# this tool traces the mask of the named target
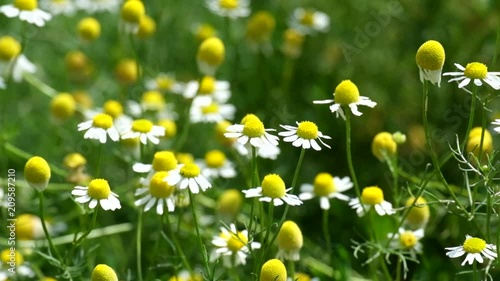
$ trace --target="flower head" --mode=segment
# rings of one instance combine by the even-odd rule
[[[181,83],[175,80],[174,76],[172,74],[162,73],[158,73],[156,77],[149,79],[145,81],[145,85],[146,89],[150,90],[154,90],[162,92],[171,92],[177,94],[178,94],[182,93],[184,89],[184,85]]]
[[[38,9],[38,0],[14,0],[12,4],[0,6],[0,13],[2,13],[6,16],[10,18],[19,17],[19,19],[35,25],[39,27],[43,27],[47,21],[52,20],[52,15],[42,10]]]
[[[217,259],[222,256],[224,257],[223,262],[226,267],[237,266],[241,264],[246,264],[246,258],[249,252],[249,246],[253,249],[259,249],[261,246],[261,244],[257,242],[248,242],[248,230],[237,231],[236,227],[233,223],[229,225],[229,229],[225,227],[221,227],[220,230],[221,230],[220,234],[212,239],[212,244],[216,246],[217,248],[212,255],[212,259]],[[234,263],[230,262],[234,259]]]
[[[16,227],[16,238],[19,240],[30,240],[37,239],[45,237],[41,220],[39,217],[31,214],[22,214],[17,216]]]
[[[140,20],[137,32],[137,36],[142,39],[145,39],[151,37],[156,31],[156,23],[153,18],[147,15],[144,15]]]
[[[303,43],[305,38],[304,34],[293,28],[286,29],[283,35],[284,39],[284,44],[282,48],[283,51],[285,55],[286,56],[294,59],[299,57],[301,55]]]
[[[396,154],[397,148],[397,144],[394,139],[392,134],[385,132],[380,132],[373,138],[372,145],[372,154],[376,157],[381,161],[384,161]]]
[[[194,163],[187,163],[178,165],[177,169],[173,170],[164,180],[170,185],[177,185],[179,189],[183,190],[189,187],[190,191],[194,194],[199,193],[200,189],[203,191],[213,186],[208,181],[201,173],[199,166]]]
[[[150,121],[146,119],[140,119],[133,121],[131,128],[125,133],[122,136],[123,139],[134,138],[140,138],[141,143],[147,144],[148,140],[154,144],[159,144],[159,137],[164,136],[165,132],[165,128],[155,125]]]
[[[414,231],[410,230],[407,230],[403,228],[399,228],[397,233],[389,233],[388,236],[391,240],[391,247],[396,249],[400,249],[404,250],[409,251],[413,254],[422,252],[422,245],[420,241],[424,236],[424,229],[422,228]]]
[[[140,21],[143,16],[145,16],[145,8],[143,3],[139,0],[127,0],[123,5],[121,11],[121,17],[125,22],[135,24],[139,24]]]
[[[352,208],[356,210],[359,217],[365,214],[365,209],[367,212],[370,208],[374,207],[376,212],[381,216],[386,215],[391,215],[396,212],[392,209],[392,204],[384,200],[383,190],[376,186],[371,186],[363,189],[361,196],[361,198],[355,198],[350,200],[349,204]]]
[[[175,209],[175,199],[174,195],[175,191],[175,186],[172,186],[163,180],[168,176],[168,172],[164,171],[160,171],[155,173],[151,178],[141,178],[141,182],[143,187],[136,190],[135,196],[141,196],[143,197],[135,201],[135,206],[140,206],[144,205],[144,211],[149,211],[152,207],[156,205],[156,210],[157,214],[161,215],[164,213],[164,209],[166,206],[169,212],[173,212]]]
[[[320,205],[321,209],[326,210],[330,209],[330,204],[329,199],[336,198],[345,201],[349,201],[350,198],[341,193],[352,188],[353,184],[348,176],[341,179],[338,177],[334,177],[328,173],[320,173],[316,175],[313,184],[303,184],[301,187],[301,193],[298,197],[302,200],[308,200],[313,198],[317,196],[320,198]]]
[[[234,189],[228,189],[219,195],[217,203],[217,212],[223,216],[234,218],[239,213],[243,201],[243,197],[241,191]]]
[[[84,136],[84,139],[97,139],[102,143],[106,143],[108,135],[112,141],[118,141],[120,137],[118,131],[115,127],[113,123],[113,117],[105,113],[101,113],[94,116],[92,120],[89,120],[78,124],[78,131],[87,130]]]
[[[296,8],[293,13],[290,22],[290,26],[295,29],[305,34],[311,34],[317,32],[326,32],[329,30],[330,22],[330,18],[326,13],[309,9],[300,8]]]
[[[278,259],[271,259],[266,262],[262,265],[260,277],[260,281],[286,281],[287,279],[287,273],[286,268],[283,263]]]
[[[71,94],[67,93],[60,93],[53,97],[53,98],[51,102],[51,110],[52,114],[56,119],[60,120],[64,120],[68,119],[73,116],[76,110],[76,104],[75,100]]]
[[[229,138],[238,138],[237,141],[241,144],[245,145],[248,141],[253,147],[260,147],[269,144],[276,146],[278,145],[278,137],[277,137],[266,132],[270,131],[274,131],[274,129],[265,129],[264,125],[260,119],[256,116],[252,114],[248,114],[241,120],[241,124],[232,125],[226,128],[227,131],[224,135]]]
[[[205,177],[210,178],[222,177],[223,178],[232,178],[236,176],[236,171],[232,162],[226,158],[226,155],[222,151],[218,150],[210,150],[205,155],[204,162],[200,164],[201,172]]]
[[[484,128],[484,136],[482,127],[475,127],[470,131],[466,145],[465,150],[468,154],[471,153],[476,157],[480,158],[480,155],[490,155],[493,151],[493,140],[491,135],[489,131]],[[482,145],[481,143],[482,140]]]
[[[98,264],[94,269],[91,276],[91,281],[118,281],[118,278],[115,272],[112,268],[105,264]]]
[[[120,82],[125,85],[129,85],[134,83],[137,81],[138,73],[139,75],[138,70],[137,63],[135,60],[131,59],[121,59],[116,66],[115,71],[116,76],[119,82]],[[133,2],[141,2],[137,0],[136,0]],[[127,3],[131,1],[126,2]]]
[[[80,186],[76,186],[70,194],[77,196],[75,199],[76,202],[84,204],[90,201],[89,208],[91,209],[95,208],[98,204],[105,210],[113,210],[121,208],[120,201],[117,199],[118,195],[112,192],[109,185],[107,180],[103,179],[93,179],[87,187]]]
[[[4,36],[0,37],[0,60],[3,61],[11,61],[17,57],[21,52],[21,45],[17,40],[10,36]]]
[[[361,116],[363,114],[357,109],[358,105],[368,106],[368,107],[372,108],[376,106],[376,102],[371,101],[368,97],[360,96],[359,91],[357,87],[354,83],[349,80],[343,80],[336,88],[334,94],[333,93],[334,99],[332,100],[318,100],[313,102],[316,104],[324,104],[335,103],[330,106],[331,113],[335,112],[337,118],[339,115],[345,120],[344,109],[347,105],[353,114],[357,116]]]
[[[498,90],[500,89],[500,72],[488,72],[488,68],[485,64],[477,62],[473,62],[467,64],[465,68],[461,65],[457,63],[454,65],[461,71],[455,72],[447,72],[442,75],[445,76],[451,76],[455,77],[451,79],[447,82],[451,82],[455,81],[460,82],[457,87],[462,88],[468,85],[471,81],[477,86],[482,86],[484,82],[491,86],[493,89]]]
[[[247,38],[256,43],[261,43],[269,41],[272,33],[274,30],[276,25],[276,21],[274,17],[270,12],[264,11],[259,11],[252,15],[248,22],[246,34]]]
[[[322,150],[316,140],[318,140],[326,147],[330,148],[330,146],[324,143],[322,139],[331,139],[331,137],[322,134],[315,123],[308,121],[301,122],[296,122],[298,127],[286,125],[279,125],[288,131],[278,133],[286,138],[282,139],[286,142],[292,142],[292,145],[296,147],[301,147],[304,149],[308,149],[312,147],[314,150],[318,151]]]
[[[175,155],[172,151],[160,151],[155,153],[153,159],[152,164],[135,163],[132,168],[134,172],[139,173],[149,173],[146,178],[149,179],[156,172],[164,171],[167,172],[176,169],[178,165],[177,159]]]
[[[101,32],[101,27],[99,21],[92,17],[88,17],[83,19],[78,23],[78,32],[81,38],[86,41],[93,41],[97,39],[100,36]]]
[[[197,96],[193,101],[190,110],[190,119],[192,123],[214,123],[219,122],[225,120],[232,120],[236,111],[236,107],[232,104],[228,104],[220,103],[216,101],[211,97],[205,96]]]
[[[443,46],[437,41],[433,40],[429,40],[422,44],[417,51],[416,56],[416,62],[419,69],[419,74],[421,82],[424,83],[424,80],[428,80],[433,84],[437,84],[439,88],[441,80],[441,74],[445,59],[445,52]]]
[[[24,175],[26,180],[30,186],[41,192],[46,188],[50,179],[51,175],[51,170],[47,162],[44,158],[38,156],[34,156],[27,161],[25,165],[24,171]]]
[[[246,17],[250,14],[250,10],[249,6],[251,1],[245,0],[206,0],[207,8],[213,13],[219,16],[224,17],[228,17],[234,19],[240,17]]]
[[[423,228],[427,225],[430,217],[430,212],[429,207],[426,200],[422,197],[418,197],[415,202],[415,197],[411,197],[405,202],[405,206],[407,207],[413,206],[407,214],[405,222],[414,229]]]
[[[485,240],[467,235],[466,234],[466,239],[462,246],[444,248],[449,251],[445,255],[452,258],[460,257],[467,253],[465,260],[461,263],[462,267],[466,262],[470,265],[475,261],[483,264],[483,256],[488,259],[492,260],[497,259],[496,246],[492,244],[487,244]]]
[[[270,174],[265,176],[262,182],[260,187],[254,188],[247,190],[242,190],[246,198],[259,197],[259,201],[269,202],[273,202],[274,206],[280,206],[284,202],[292,206],[301,205],[302,201],[295,195],[286,193],[293,188],[286,189],[284,182],[279,175],[275,174]]]
[[[277,237],[278,244],[279,250],[277,254],[277,258],[287,260],[298,261],[300,258],[300,250],[303,245],[303,238],[302,233],[299,227],[295,222],[291,221],[285,221],[282,225]]]
[[[224,44],[222,40],[216,37],[210,37],[202,42],[198,49],[197,55],[197,59],[198,67],[203,74],[208,75],[214,75],[217,68],[221,65],[224,60],[225,56],[225,49]]]

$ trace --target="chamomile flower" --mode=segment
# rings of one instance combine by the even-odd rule
[[[265,128],[261,120],[256,116],[252,114],[248,114],[241,120],[241,124],[237,124],[227,127],[227,131],[224,135],[229,138],[236,138],[239,143],[244,145],[249,142],[252,146],[257,147],[261,147],[267,144],[278,146],[278,137],[267,133],[270,131],[274,131],[274,129],[265,129]]]
[[[426,200],[422,197],[414,198],[416,197],[409,197],[405,203],[405,207],[411,208],[408,213],[405,219],[405,223],[413,229],[424,228],[427,224],[429,220],[430,216],[430,209],[428,204]]]
[[[422,253],[422,245],[420,241],[424,236],[424,229],[422,228],[415,230],[407,230],[401,227],[400,226],[397,233],[389,233],[387,237],[391,239],[390,246],[395,249],[399,249],[403,250],[410,251],[411,255],[415,257],[415,253]]]
[[[14,0],[12,4],[0,6],[0,13],[2,13],[6,16],[10,18],[19,17],[19,19],[35,25],[39,27],[43,27],[48,20],[49,22],[52,18],[52,15],[42,10],[38,9],[38,0]]]
[[[438,87],[440,87],[442,69],[444,64],[445,58],[445,52],[443,46],[437,41],[433,40],[429,40],[422,44],[417,51],[416,56],[416,62],[419,69],[419,76],[422,83],[426,80],[430,81],[433,85],[437,83]]]
[[[149,179],[154,173],[162,171],[170,171],[176,169],[178,165],[178,162],[175,155],[172,151],[160,151],[155,153],[153,159],[152,164],[135,163],[132,168],[134,172],[139,173],[149,173],[146,179]]]
[[[497,258],[496,246],[492,244],[487,244],[485,240],[467,235],[466,234],[466,239],[463,244],[463,245],[455,247],[444,248],[449,251],[445,255],[452,258],[460,257],[467,253],[465,260],[461,263],[462,267],[466,262],[470,265],[475,261],[482,263],[484,262],[483,256],[489,260],[493,260]]]
[[[89,120],[78,124],[78,131],[82,131],[86,130],[86,133],[84,135],[84,139],[96,139],[105,144],[107,140],[107,136],[109,136],[111,140],[116,142],[121,138],[118,131],[113,124],[113,119],[109,114],[101,113],[94,116],[92,120]]]
[[[309,34],[316,32],[328,32],[330,25],[330,19],[328,15],[324,12],[318,11],[312,9],[296,8],[293,13],[290,22],[290,26],[295,29],[301,31],[302,33]]]
[[[168,185],[163,179],[169,174],[165,170],[160,172],[156,172],[150,179],[145,178],[141,178],[141,184],[143,187],[136,190],[134,195],[143,197],[137,200],[133,203],[137,206],[144,206],[144,210],[145,212],[149,211],[152,207],[156,205],[156,211],[158,215],[163,215],[165,207],[169,212],[173,212],[175,209],[175,199],[174,195],[175,191],[175,186]]]
[[[449,80],[448,82],[451,82],[455,81],[459,82],[458,87],[462,88],[468,85],[471,81],[477,86],[482,86],[483,82],[489,85],[496,90],[500,90],[500,72],[488,72],[488,68],[485,64],[477,62],[468,63],[465,67],[455,62],[455,66],[461,71],[455,72],[449,72],[443,73],[443,76],[451,76],[456,77]]]
[[[210,97],[206,96],[199,96],[194,99],[190,108],[190,119],[192,123],[216,123],[225,120],[233,120],[236,109],[235,105],[227,104],[219,103],[215,101]]]
[[[324,143],[322,139],[331,139],[331,137],[322,134],[315,123],[308,121],[301,122],[296,122],[298,127],[287,125],[279,125],[288,131],[278,133],[278,135],[286,137],[282,140],[286,142],[291,142],[293,146],[297,147],[301,147],[304,149],[308,149],[312,147],[314,150],[318,151],[322,150],[316,140],[319,140],[325,147],[332,148],[325,143]]]
[[[159,73],[155,78],[145,80],[145,86],[147,90],[154,90],[162,92],[171,92],[176,94],[180,94],[184,91],[185,85],[182,83],[178,82],[172,74],[164,73]]]
[[[21,240],[31,240],[43,238],[45,237],[45,235],[42,224],[41,219],[37,216],[30,214],[22,214],[16,217],[16,239]],[[50,234],[52,228],[47,225]]]
[[[261,268],[260,280],[258,281],[286,281],[287,279],[287,273],[285,265],[278,259],[271,259],[264,263]]]
[[[53,15],[59,15],[61,14],[66,16],[70,16],[74,15],[77,10],[77,7],[74,1],[69,0],[41,0],[40,2],[40,6],[45,10],[49,11]],[[81,0],[79,1],[75,1],[76,2],[80,2]]]
[[[118,281],[118,278],[114,270],[109,266],[105,264],[99,264],[93,269],[91,277],[91,281]]]
[[[397,150],[397,144],[394,139],[393,135],[387,132],[380,132],[373,138],[371,147],[372,149],[372,154],[382,162],[392,157],[396,154]]]
[[[395,213],[392,207],[392,204],[384,200],[383,190],[376,186],[371,186],[363,189],[361,196],[361,198],[355,198],[350,200],[349,205],[354,209],[355,209],[358,216],[363,216],[369,209],[373,207],[377,213],[381,216],[386,215],[391,215]]]
[[[206,0],[207,8],[213,13],[219,16],[224,17],[228,17],[232,19],[243,17],[247,17],[250,13],[250,0]]]
[[[130,33],[137,33],[139,28],[139,24],[141,20],[145,15],[146,13],[144,5],[141,0],[129,0],[124,2],[121,9],[121,16],[123,28],[125,32]]]
[[[225,58],[225,48],[224,44],[222,40],[216,37],[211,37],[204,40],[200,45],[198,49],[196,58],[199,70],[205,75],[209,75],[213,76],[219,67],[223,62]]]
[[[316,175],[313,184],[303,184],[300,189],[301,189],[301,193],[298,197],[302,200],[308,200],[313,198],[317,196],[320,198],[320,205],[321,209],[326,210],[330,210],[330,204],[329,199],[336,198],[344,201],[348,201],[351,199],[346,195],[341,193],[350,189],[354,186],[349,177],[345,177],[341,179],[338,177],[334,177],[328,173],[320,173]]]
[[[285,260],[289,260],[296,261],[300,260],[300,251],[303,246],[303,236],[300,228],[295,222],[291,221],[285,221],[282,225],[277,236],[278,246],[279,249],[277,254],[277,258]]]
[[[124,109],[121,103],[115,100],[108,100],[104,103],[102,108],[98,108],[94,110],[88,110],[84,111],[84,116],[89,119],[93,118],[97,115],[101,113],[107,114],[112,117],[113,125],[121,135],[122,134],[130,129],[133,119],[124,113]]]
[[[0,280],[15,280],[19,279],[30,280],[34,280],[35,276],[35,271],[31,267],[28,262],[25,262],[24,257],[19,251],[12,247],[4,249],[0,253]]]
[[[372,108],[376,106],[376,102],[371,101],[368,97],[360,96],[359,91],[357,87],[354,83],[349,80],[343,80],[336,88],[334,94],[334,99],[324,100],[318,100],[313,102],[316,104],[326,104],[335,103],[329,107],[332,113],[336,112],[336,117],[340,116],[345,120],[344,109],[348,106],[350,110],[353,114],[357,116],[361,116],[362,114],[358,109],[358,105],[368,106],[368,107]]]
[[[198,194],[200,190],[205,191],[212,186],[208,180],[202,175],[199,167],[194,163],[188,163],[186,164],[180,164],[176,169],[169,173],[167,177],[166,176],[164,180],[170,185],[177,185],[179,189],[183,190],[189,187],[190,191],[194,194]]]
[[[222,256],[224,266],[229,267],[237,266],[246,264],[246,259],[249,252],[249,246],[252,250],[261,248],[261,244],[257,242],[248,242],[248,230],[237,231],[235,224],[231,223],[228,230],[226,227],[221,227],[220,230],[221,230],[220,234],[212,239],[212,244],[218,248],[214,250],[211,259],[216,260]]]
[[[108,12],[117,12],[121,1],[117,0],[79,0],[74,2],[77,2],[75,3],[78,9],[86,11],[86,12],[91,14],[99,12],[107,11]]]
[[[165,128],[160,126],[155,125],[150,121],[146,119],[139,119],[134,121],[133,122],[131,128],[126,132],[122,136],[123,139],[135,138],[139,137],[142,144],[147,145],[148,140],[154,144],[159,144],[159,137],[164,136],[165,132]]]
[[[206,153],[204,160],[200,165],[202,175],[209,179],[214,178],[220,177],[225,178],[232,178],[236,176],[236,171],[232,162],[226,158],[226,155],[222,151],[218,150],[211,150]]]
[[[28,184],[32,187],[41,192],[46,188],[51,177],[51,169],[47,161],[43,158],[38,156],[34,156],[29,159],[26,163],[24,169],[24,176]]]
[[[216,80],[214,76],[207,76],[202,77],[201,82],[195,81],[191,81],[187,83],[183,93],[184,98],[194,98],[196,95],[201,96],[205,96],[212,97],[216,102],[221,103],[226,103],[229,99],[231,97],[230,84],[228,81]]]
[[[301,205],[302,201],[295,195],[286,193],[293,188],[286,189],[284,182],[279,175],[275,174],[270,174],[265,176],[262,182],[260,187],[258,187],[242,191],[245,195],[246,198],[260,197],[259,201],[267,202],[271,202],[275,206],[279,206],[285,203],[289,205],[294,206]]]
[[[103,179],[93,179],[87,187],[81,186],[75,186],[71,194],[76,196],[75,201],[84,204],[90,201],[89,208],[94,209],[98,204],[105,210],[111,210],[113,211],[121,208],[120,201],[117,199],[118,195],[111,191],[110,187],[107,180]]]

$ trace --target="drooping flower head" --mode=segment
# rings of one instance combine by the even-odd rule
[[[298,197],[302,200],[308,200],[316,197],[320,197],[320,205],[321,209],[326,210],[330,209],[330,204],[329,199],[336,198],[345,201],[349,201],[350,198],[342,193],[343,192],[352,188],[353,184],[348,176],[341,179],[338,177],[334,177],[328,173],[318,173],[315,178],[313,184],[303,184],[301,187],[301,193]]]
[[[284,222],[279,232],[277,237],[278,245],[279,250],[277,254],[277,258],[285,260],[299,261],[300,257],[300,251],[303,245],[303,238],[302,233],[298,225],[294,222],[289,220]]]
[[[271,259],[266,262],[262,265],[260,277],[260,281],[286,281],[287,279],[287,273],[285,265],[278,259]]]
[[[237,124],[227,127],[227,131],[224,135],[229,138],[237,138],[238,142],[244,145],[248,142],[255,147],[261,147],[269,144],[274,146],[278,146],[278,137],[275,136],[268,133],[268,131],[274,131],[274,129],[266,129],[264,125],[260,119],[256,115],[252,114],[248,114],[241,120],[241,124]]]
[[[51,170],[47,162],[44,158],[38,156],[34,156],[27,161],[25,165],[24,171],[24,175],[26,180],[30,186],[41,192],[46,188],[50,179],[51,175]]]
[[[272,202],[275,206],[279,206],[286,203],[292,206],[301,205],[302,201],[295,195],[286,193],[293,188],[286,189],[285,183],[278,174],[268,174],[263,179],[260,187],[254,188],[247,190],[243,190],[246,198],[259,197],[259,201]]]
[[[393,135],[387,132],[380,132],[373,138],[372,143],[372,153],[375,157],[381,161],[384,161],[396,154],[397,150],[397,144],[393,138]]]
[[[217,259],[222,256],[224,266],[229,267],[237,266],[242,264],[246,264],[246,259],[249,252],[249,246],[252,250],[261,248],[261,244],[257,242],[253,242],[249,243],[248,238],[248,230],[237,231],[235,224],[231,223],[228,230],[226,227],[221,227],[220,230],[221,230],[220,234],[212,239],[212,244],[216,246],[217,248],[212,255],[212,259]]]
[[[395,213],[392,207],[392,204],[384,200],[384,195],[382,189],[376,186],[370,186],[363,189],[361,196],[361,198],[355,198],[350,200],[349,204],[352,208],[356,210],[358,216],[364,215],[366,210],[367,211],[373,207],[377,213],[381,216],[386,215],[391,215]]]
[[[199,70],[206,75],[214,75],[217,69],[222,63],[225,57],[225,49],[224,44],[221,39],[215,37],[211,37],[204,40],[200,45],[198,49],[197,56],[197,61]]]
[[[415,201],[415,197],[409,197],[405,203],[405,207],[411,207],[414,201],[415,203],[411,209],[406,217],[405,221],[412,229],[424,228],[427,224],[429,220],[430,216],[430,210],[426,200],[422,197],[418,197],[416,201]]]
[[[141,183],[143,187],[136,190],[135,196],[143,196],[134,202],[136,206],[140,206],[144,205],[144,211],[146,212],[156,205],[156,211],[158,215],[162,215],[164,213],[164,209],[167,208],[169,212],[173,212],[175,209],[175,200],[174,196],[175,190],[175,186],[172,186],[163,180],[167,177],[168,173],[167,171],[161,171],[156,173],[150,178],[141,178]]]
[[[98,264],[94,269],[91,276],[91,281],[118,281],[118,278],[115,272],[112,268],[105,264]]]
[[[194,163],[189,163],[185,164],[181,164],[167,176],[164,180],[170,185],[177,185],[180,190],[188,188],[193,194],[197,194],[200,190],[204,191],[211,187],[212,187],[211,183],[202,175],[199,166]]]
[[[444,64],[445,58],[445,52],[443,46],[437,41],[433,40],[429,40],[422,44],[417,51],[416,56],[416,62],[419,69],[419,73],[420,79],[423,84],[425,80],[430,81],[434,86],[437,82],[438,87],[440,87],[442,69]]]

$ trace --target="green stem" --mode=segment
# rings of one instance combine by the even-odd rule
[[[54,96],[58,94],[58,92],[54,89],[47,85],[32,74],[26,71],[23,75],[24,79],[31,85],[39,91],[48,97],[52,99]]]
[[[142,268],[142,233],[143,215],[143,211],[144,210],[140,209],[138,215],[138,219],[136,233],[136,249],[137,253],[136,257],[137,277],[139,281],[143,281]]]
[[[288,263],[288,275],[293,279],[291,280],[295,280],[295,262],[293,260],[289,260]],[[300,281],[299,279],[298,281]]]
[[[477,93],[478,87],[474,84],[473,83],[472,93],[472,97],[470,109],[470,114],[466,133],[463,140],[462,139],[461,147],[462,151],[463,151],[468,139],[468,137],[472,128],[474,120],[475,114],[476,101],[477,97]],[[426,87],[425,83],[423,87]]]
[[[294,174],[292,182],[292,189],[290,193],[293,194],[296,189],[296,186],[299,173],[303,160],[305,153],[305,149],[303,148],[302,147],[301,152],[299,158]]]
[[[251,176],[251,184],[250,188],[255,188],[256,184],[257,164],[256,149],[253,145],[252,148],[252,159],[251,163],[252,167],[252,170],[250,174]],[[250,213],[250,220],[248,229],[251,234],[253,232],[252,227],[253,222],[254,218],[253,217],[254,211],[255,199],[252,199]]]
[[[52,241],[51,237],[45,222],[44,215],[44,197],[43,192],[39,192],[39,209],[41,222],[44,233],[49,245],[49,254],[52,255],[51,251],[52,252],[56,254],[57,259],[61,262],[63,262],[63,260],[57,249],[54,245]]]
[[[134,34],[131,33],[129,37],[130,42],[132,49],[132,50],[136,64],[137,82],[139,85],[142,78],[142,74],[140,60],[138,51],[134,38]]]
[[[476,281],[477,279],[477,262],[475,261],[473,261],[473,279],[471,280]]]
[[[328,223],[329,211],[330,210],[326,209],[324,211],[323,209],[323,214],[322,218],[323,218],[322,222],[324,238],[326,243],[326,248],[328,255],[329,259],[329,265],[333,267],[333,260],[334,260],[333,256],[334,256],[332,251],[331,248],[331,238],[329,232],[329,225]]]
[[[206,250],[206,248],[203,243],[199,228],[197,217],[195,209],[195,199],[193,195],[192,194],[191,190],[188,191],[189,195],[190,203],[193,219],[193,222],[195,227],[196,235],[198,239],[198,242],[199,246],[203,259],[203,261],[206,273],[209,278],[209,280],[212,280],[212,278],[208,258]]]
[[[346,147],[347,159],[348,165],[352,180],[354,184],[356,195],[359,200],[361,200],[361,194],[360,189],[355,172],[352,159],[351,144],[351,114],[349,110],[344,110],[346,118]],[[361,204],[363,206],[363,210],[364,208],[363,204]]]
[[[402,262],[401,257],[398,256],[398,259],[396,269],[396,277],[395,281],[400,281],[401,279],[401,274]]]
[[[177,233],[173,231],[172,230],[170,223],[168,214],[165,214],[166,223],[167,223],[169,231],[169,235],[170,235],[174,244],[176,250],[180,257],[183,264],[190,274],[190,276],[194,276],[193,270],[192,269],[188,261],[187,260],[186,256],[183,251],[182,246],[180,245],[176,235]]]
[[[83,241],[90,233],[94,228],[96,223],[97,216],[98,210],[100,208],[96,207],[92,216],[91,224],[89,228],[83,235],[78,238],[74,244],[74,248],[78,247]]]
[[[102,150],[103,144],[101,143],[99,144],[98,155],[96,169],[96,173],[95,177],[98,178],[99,178],[100,172],[101,163],[102,159],[101,161]]]

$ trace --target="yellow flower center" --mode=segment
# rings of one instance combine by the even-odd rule
[[[129,59],[122,59],[118,64],[116,67],[115,72],[118,79],[121,83],[125,84],[129,84],[133,83],[137,80],[138,74],[138,68],[137,63],[135,60]],[[125,2],[127,3],[131,2],[130,0],[129,2]],[[134,2],[136,1],[131,1]]]
[[[238,0],[219,0],[219,3],[222,8],[227,9],[234,9],[238,7]]]
[[[240,209],[243,199],[242,195],[240,190],[235,189],[230,189],[225,191],[219,196],[218,201],[218,206],[217,208],[218,212],[223,214],[235,216],[238,212]]]
[[[167,76],[160,76],[162,77],[158,77],[155,79],[158,89],[161,90],[166,91],[171,89],[174,83],[174,80]]]
[[[141,1],[137,0],[129,0],[124,3],[122,7],[121,14],[122,19],[127,22],[134,23],[138,24],[143,16],[145,15],[145,9],[144,5]]]
[[[144,39],[149,37],[153,35],[156,31],[156,22],[150,17],[146,15],[141,18],[141,19],[139,23],[139,27],[137,32],[137,36],[140,38]]]
[[[148,91],[143,94],[142,99],[142,103],[148,107],[148,109],[158,111],[162,110],[165,106],[165,100],[163,96],[160,92],[156,91]]]
[[[101,31],[101,27],[99,21],[98,22],[95,18],[89,17],[81,20],[78,25],[78,31],[81,37],[86,40],[91,41],[97,39],[100,35]]]
[[[330,194],[335,191],[335,186],[333,176],[328,173],[319,173],[315,178],[313,186],[314,188],[314,193],[319,196],[327,196]]]
[[[11,258],[11,253],[10,248],[6,248],[8,249],[4,249],[0,254],[1,262],[5,264],[9,263]],[[18,250],[14,251],[14,257],[15,265],[17,266],[21,265],[24,261],[24,259],[22,255]]]
[[[318,136],[318,128],[316,124],[312,122],[308,121],[304,121],[299,123],[297,131],[297,135],[301,138],[306,139],[316,139]]]
[[[79,72],[80,71],[84,71],[88,66],[88,60],[87,56],[83,53],[79,51],[71,51],[66,54],[65,59],[65,63],[67,68],[71,71]]]
[[[445,52],[443,46],[437,41],[433,40],[429,40],[420,46],[421,47],[417,50],[416,57],[416,63],[420,68],[433,71],[434,70],[438,70],[442,69],[445,59]]]
[[[259,120],[252,119],[244,123],[243,132],[243,134],[251,138],[260,137],[265,134],[265,129],[263,123]]]
[[[21,51],[21,46],[19,42],[12,37],[10,36],[2,36],[4,37],[0,37],[0,59],[2,60],[9,61],[13,59],[19,55]]]
[[[279,248],[285,250],[298,250],[302,248],[303,244],[303,236],[301,231],[299,227],[295,222],[291,221],[285,221],[282,226],[279,232],[277,237]]]
[[[479,253],[481,253],[486,247],[486,241],[482,239],[473,237],[470,237],[466,239],[463,245],[463,248],[465,252],[474,254]]]
[[[486,78],[487,74],[487,67],[485,64],[477,62],[467,63],[465,70],[464,71],[464,75],[467,77],[471,79],[482,79]]]
[[[380,188],[375,186],[370,186],[372,187],[367,187],[363,189],[362,193],[361,198],[362,203],[370,205],[374,205],[382,203],[384,199],[383,192]]]
[[[158,121],[158,125],[164,128],[165,128],[165,133],[164,137],[167,138],[171,138],[175,136],[177,132],[177,128],[176,123],[172,120],[167,119],[163,119],[163,120]]]
[[[183,177],[188,178],[192,178],[197,177],[200,173],[200,168],[194,163],[187,163],[181,168],[180,173]]]
[[[210,94],[214,92],[215,88],[215,83],[216,81],[214,77],[212,76],[204,76],[201,81],[200,86],[198,92],[201,94]]]
[[[276,25],[276,22],[272,14],[266,11],[259,11],[253,15],[247,25],[247,37],[255,41],[260,42],[267,40],[269,40],[269,38]]]
[[[312,11],[305,11],[300,20],[300,23],[306,26],[312,26],[314,23],[314,12]]]
[[[202,41],[206,39],[214,36],[216,32],[215,31],[214,27],[208,24],[203,24],[199,25],[196,31],[196,36],[199,41]]]
[[[118,278],[114,270],[110,267],[104,264],[98,264],[94,269],[91,276],[91,281],[118,281]]]
[[[93,179],[89,184],[87,193],[90,198],[99,200],[108,198],[111,193],[110,187],[107,180],[101,179]]]
[[[419,228],[425,226],[429,219],[430,215],[430,210],[425,199],[423,197],[419,197],[415,203],[415,206],[411,208],[406,218],[406,221],[415,228]],[[416,198],[411,197],[405,202],[405,206],[407,207],[411,206]]]
[[[203,115],[214,114],[219,112],[219,105],[216,103],[212,103],[206,106],[201,107],[201,112],[202,110]]]
[[[170,197],[173,193],[176,187],[168,185],[166,181],[164,181],[165,177],[169,174],[165,171],[161,171],[154,174],[150,181],[149,189],[150,193],[153,197],[160,198],[165,198]]]
[[[183,164],[193,163],[194,162],[194,158],[192,154],[188,153],[177,153],[176,156],[178,163]]]
[[[28,160],[25,166],[24,173],[27,181],[32,183],[39,184],[48,182],[51,176],[51,171],[49,166],[47,162],[44,158],[38,156],[34,156]]]
[[[72,92],[72,95],[74,99],[77,104],[85,109],[89,109],[93,107],[93,102],[92,98],[88,93],[84,91],[77,90]]]
[[[278,259],[271,259],[262,265],[260,279],[260,281],[286,281],[287,279],[287,273],[286,268],[283,263]]]
[[[208,167],[214,168],[218,168],[223,166],[226,160],[226,157],[224,153],[218,150],[214,150],[207,152],[205,156],[205,161]]]
[[[93,121],[93,126],[96,127],[101,128],[106,130],[107,129],[111,128],[113,125],[113,119],[110,115],[102,113],[101,113],[94,116]]]
[[[51,103],[51,110],[53,115],[58,119],[64,120],[69,118],[73,116],[75,112],[76,108],[76,103],[72,95],[68,93],[60,93],[54,97]]]
[[[242,119],[240,123],[244,125],[249,121],[251,120],[255,120],[260,122],[260,120],[256,115],[252,114],[249,114],[245,115]]]
[[[403,232],[405,233],[400,234],[400,239],[399,239],[401,246],[408,249],[414,247],[418,241],[418,240],[413,233],[414,232],[409,231]]]
[[[169,151],[161,151],[155,153],[154,156],[152,165],[154,170],[157,171],[169,171],[175,169],[177,166],[177,160],[173,152]]]
[[[262,192],[263,196],[273,198],[280,198],[284,197],[286,193],[286,189],[284,181],[283,181],[279,175],[275,174],[270,174],[265,176],[261,184]]]
[[[146,119],[139,119],[132,122],[132,130],[136,132],[144,133],[148,133],[152,130],[153,126],[153,123],[150,121]]]
[[[238,251],[248,243],[248,238],[241,232],[237,232],[237,234],[233,233],[227,234],[221,233],[221,237],[227,240],[227,248],[233,252],[237,252]]]
[[[349,80],[344,80],[337,86],[335,90],[334,99],[335,103],[342,105],[348,105],[354,103],[356,103],[359,99],[359,91],[357,87],[354,83]]]
[[[202,42],[198,50],[197,56],[198,60],[200,60],[210,65],[214,66],[218,66],[223,62],[225,54],[225,48],[223,42],[219,38],[215,37],[210,37]]]
[[[31,11],[37,9],[38,3],[38,1],[36,0],[14,0],[14,1],[13,5],[20,10],[29,11]]]
[[[63,162],[64,166],[69,167],[67,168],[73,169],[77,168],[86,164],[87,162],[84,156],[79,153],[69,153],[63,160]]]
[[[117,101],[113,100],[109,100],[105,102],[103,108],[105,113],[109,115],[114,118],[116,118],[122,115],[123,113],[123,106]]]
[[[291,29],[287,29],[284,34],[284,38],[285,42],[291,46],[297,47],[302,45],[304,41],[304,35],[297,31],[297,30],[290,28]]]

